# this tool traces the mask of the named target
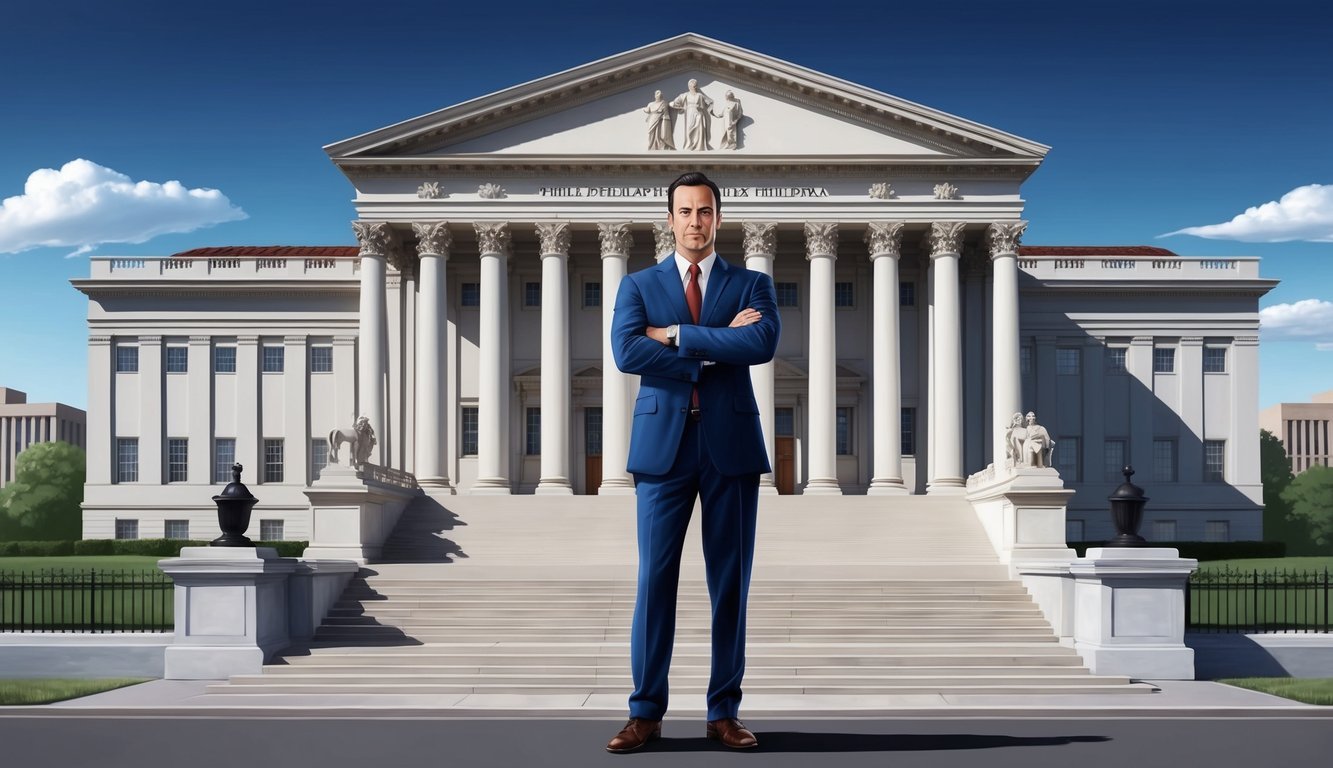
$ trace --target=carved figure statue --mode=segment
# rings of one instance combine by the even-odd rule
[[[741,103],[729,89],[725,94],[721,113],[712,113],[723,121],[723,130],[718,149],[737,149],[740,141],[739,125],[744,115]]]
[[[672,105],[663,99],[662,90],[655,90],[654,99],[643,110],[647,115],[646,121],[648,125],[648,150],[675,150],[674,133],[674,116],[672,112]]]
[[[354,426],[349,430],[335,429],[330,432],[328,437],[329,453],[329,462],[335,464],[339,463],[339,447],[346,442],[349,448],[349,465],[355,467],[365,464],[369,458],[372,450],[377,443],[373,430],[367,416],[361,416],[356,421]]]
[[[712,100],[699,90],[696,79],[689,79],[688,90],[674,99],[669,106],[683,112],[684,130],[683,150],[701,151],[711,149],[710,142]]]
[[[1037,423],[1033,412],[1027,412],[1026,419],[1025,436],[1022,450],[1025,460],[1024,465],[1035,467],[1050,467],[1050,456],[1055,442],[1046,429]]]
[[[1006,466],[1020,466],[1023,462],[1023,445],[1027,435],[1024,425],[1024,415],[1020,412],[1013,414],[1005,433],[1006,439]]]

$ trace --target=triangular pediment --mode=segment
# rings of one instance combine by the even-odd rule
[[[345,166],[400,161],[448,164],[452,161],[558,161],[589,157],[668,160],[686,155],[724,162],[766,158],[875,158],[911,161],[969,160],[1040,163],[1047,146],[758,53],[688,33],[457,105],[325,147],[335,162]],[[692,127],[701,106],[707,106],[708,149],[702,148]],[[650,128],[658,113],[671,115],[670,131],[650,136]],[[728,147],[727,124],[739,113],[736,147]],[[696,91],[689,90],[689,80],[697,80]]]

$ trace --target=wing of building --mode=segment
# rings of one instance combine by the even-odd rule
[[[159,259],[93,259],[91,278],[74,282],[90,299],[89,465],[84,535],[113,536],[118,519],[133,517],[144,537],[186,529],[196,538],[217,532],[209,496],[238,460],[255,488],[264,534],[303,539],[311,526],[304,491],[326,461],[328,433],[366,415],[376,433],[375,462],[414,474],[421,485],[468,494],[633,493],[625,466],[636,381],[614,369],[605,341],[620,277],[653,264],[674,249],[665,220],[665,188],[681,170],[701,169],[723,186],[719,255],[774,277],[783,329],[776,361],[752,370],[775,472],[763,481],[766,493],[963,493],[965,479],[1002,454],[1011,415],[1033,411],[1055,439],[1053,461],[1076,495],[1068,508],[1071,541],[1110,535],[1105,499],[1130,462],[1152,497],[1147,534],[1159,539],[1258,538],[1261,534],[1257,403],[1258,299],[1276,283],[1260,278],[1258,258],[1195,259],[1151,247],[1023,247],[1023,185],[1049,151],[1041,144],[741,48],[692,34],[669,39],[329,145],[325,151],[355,187],[357,247],[208,248]],[[128,348],[136,348],[136,371],[116,367]],[[131,476],[123,458],[131,449],[138,458]]]

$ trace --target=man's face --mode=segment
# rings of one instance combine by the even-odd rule
[[[692,262],[696,262],[705,258],[713,251],[716,231],[721,219],[715,208],[716,203],[711,189],[704,185],[677,187],[673,194],[672,207],[668,215],[668,222],[675,236],[677,252]]]

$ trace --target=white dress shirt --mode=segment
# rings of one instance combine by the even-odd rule
[[[717,255],[715,251],[699,262],[700,269],[699,284],[701,299],[706,295],[707,287],[710,273],[717,260]],[[690,262],[678,253],[672,253],[680,275],[683,290],[688,284]]]

